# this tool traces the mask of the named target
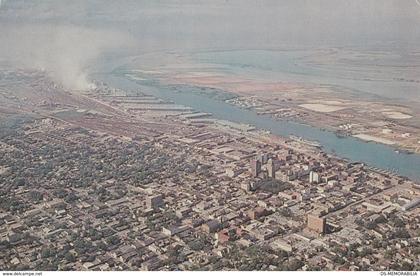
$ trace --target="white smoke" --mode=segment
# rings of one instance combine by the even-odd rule
[[[6,2],[6,0],[0,0],[0,10],[2,7],[2,5],[3,7]]]
[[[118,32],[98,30],[93,30],[79,27],[69,26],[53,26],[49,25],[31,26],[22,26],[18,27],[10,25],[0,27],[0,60],[6,61],[14,66],[22,68],[44,70],[57,82],[61,84],[65,88],[71,90],[87,90],[93,88],[93,84],[88,78],[88,69],[90,65],[104,53],[115,48],[126,47],[132,43],[130,38]]]

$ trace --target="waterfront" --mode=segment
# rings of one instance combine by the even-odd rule
[[[368,143],[352,137],[338,137],[334,133],[298,123],[282,120],[275,120],[269,116],[261,115],[257,115],[255,111],[239,108],[231,105],[220,100],[214,99],[199,93],[199,88],[189,86],[179,87],[181,86],[173,87],[167,86],[151,81],[139,81],[135,82],[127,79],[117,74],[108,74],[102,76],[104,81],[112,86],[129,91],[140,91],[163,99],[172,101],[176,104],[188,106],[198,111],[212,113],[215,118],[254,125],[259,128],[268,130],[275,134],[283,136],[295,135],[311,140],[318,141],[326,152],[331,153],[354,162],[361,161],[371,166],[392,171],[404,176],[417,180],[420,180],[420,155],[414,154],[397,153],[393,147],[375,143]]]

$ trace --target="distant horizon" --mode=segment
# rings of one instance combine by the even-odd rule
[[[420,7],[415,0],[360,0],[340,2],[331,0],[265,1],[248,0],[244,1],[233,0],[201,1],[144,1],[122,0],[116,4],[108,0],[45,1],[39,2],[15,0],[3,2],[0,11],[0,23],[8,25],[29,25],[60,31],[61,27],[67,28],[71,26],[78,28],[119,31],[137,39],[139,48],[159,47],[159,44],[169,48],[185,49],[211,47],[236,48],[245,43],[253,47],[259,46],[272,47],[283,43],[301,45],[367,45],[380,42],[389,43],[398,43],[403,47],[420,40]],[[4,26],[0,26],[1,33],[5,31]]]

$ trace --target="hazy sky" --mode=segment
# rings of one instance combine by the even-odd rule
[[[420,36],[420,5],[414,0],[237,0],[63,0],[2,0],[0,11],[0,60],[8,60],[20,65],[59,72],[61,67],[70,68],[70,74],[84,82],[81,69],[105,51],[129,48],[136,51],[147,51],[161,49],[180,51],[201,48],[222,48],[226,49],[247,48],[271,48],[286,45],[297,45],[305,47],[332,46],[367,46],[393,43],[397,47],[417,46]]]
[[[414,0],[262,0],[152,0],[118,0],[8,0],[3,5],[0,17],[3,22],[22,23],[40,23],[69,24],[92,28],[113,28],[132,34],[142,42],[141,48],[182,48],[214,46],[235,47],[245,44],[252,46],[275,46],[281,44],[366,44],[378,41],[399,41],[404,44],[420,41],[420,5]]]

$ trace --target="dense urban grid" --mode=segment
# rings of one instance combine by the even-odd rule
[[[419,217],[420,186],[409,179],[359,163],[351,163],[325,153],[314,143],[303,139],[275,136],[247,125],[214,119],[208,114],[200,113],[148,95],[112,89],[104,84],[87,94],[65,92],[37,72],[2,72],[8,89],[0,88],[1,107],[0,170],[0,270],[373,270],[419,270],[420,240]]]

